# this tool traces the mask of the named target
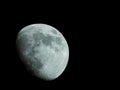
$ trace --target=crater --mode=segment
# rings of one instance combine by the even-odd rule
[[[44,34],[38,31],[34,33],[33,32],[33,37],[36,43],[37,42],[41,40],[45,37]]]
[[[44,40],[42,40],[45,45],[47,46],[51,46],[52,42],[53,40],[54,42],[54,37],[49,35],[48,35],[44,38],[42,39]]]
[[[23,34],[20,38],[19,36],[19,40],[18,38],[16,42],[19,49],[20,50],[25,50],[29,47],[31,46],[31,42],[28,36],[24,34],[24,36]]]
[[[50,35],[49,34],[45,36],[44,34],[40,32],[37,32],[33,34],[33,37],[35,41],[35,45],[39,46],[42,40],[43,44],[45,44],[47,46],[51,45],[51,42],[54,41],[54,37]]]
[[[43,67],[43,63],[42,65],[41,60],[35,57],[32,58],[34,59],[29,59],[29,61],[27,61],[26,65],[29,71],[31,71],[35,73],[38,73],[38,70],[42,68]]]
[[[55,39],[57,44],[61,45],[62,44],[62,40],[61,37],[56,37],[56,39]]]
[[[36,53],[40,53],[38,51],[34,49],[36,47],[32,47],[31,50],[28,55],[29,61],[27,63],[28,66],[34,70],[38,70],[38,69],[42,68],[43,64],[41,63],[41,59],[36,57],[35,56]]]
[[[50,31],[54,34],[57,34],[57,31],[53,29]]]
[[[35,29],[35,27],[33,26],[28,26],[30,27],[26,27],[19,32],[19,34],[27,33],[26,34],[28,33],[29,30],[29,32]]]
[[[40,44],[43,43],[45,45],[51,47],[49,48],[53,48],[57,53],[60,49],[58,48],[63,46],[62,39],[62,37],[54,36],[53,36],[49,34],[44,35],[43,33],[38,31],[39,32],[35,32],[33,35],[34,41],[35,41],[33,46],[36,47],[40,47]],[[51,43],[54,42],[56,44],[58,44],[58,47],[55,47],[54,44]]]

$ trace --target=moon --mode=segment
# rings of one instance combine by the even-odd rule
[[[41,79],[46,80],[53,80],[57,78],[62,74],[66,67],[68,63],[69,55],[69,48],[66,40],[62,34],[55,28],[49,25],[45,24],[33,24],[26,26],[19,31],[17,36],[16,43],[18,54],[20,58],[20,59],[25,65],[27,70],[29,70],[35,76]]]

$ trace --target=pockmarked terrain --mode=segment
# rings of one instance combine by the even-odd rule
[[[49,25],[43,24],[33,24],[28,26],[27,26],[22,29],[18,34],[16,41],[16,42],[18,53],[22,61],[26,66],[26,68],[30,71],[36,76],[42,79],[47,80],[51,80],[55,79],[62,74],[62,73],[65,69],[67,65],[69,57],[69,50],[67,42],[62,34],[56,29]]]

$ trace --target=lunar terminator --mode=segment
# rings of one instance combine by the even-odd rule
[[[69,50],[67,42],[64,37],[58,30],[51,26],[46,24],[32,24],[25,27],[21,30],[19,32],[17,36],[16,43],[17,48],[19,56],[22,61],[25,65],[27,69],[31,71],[35,76],[44,80],[53,80],[60,76],[62,74],[66,67],[68,62],[69,56]]]

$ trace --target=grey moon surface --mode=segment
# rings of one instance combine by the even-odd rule
[[[29,70],[35,76],[44,80],[53,80],[60,76],[62,74],[66,67],[68,63],[69,55],[69,48],[66,40],[62,34],[55,28],[49,25],[45,24],[33,24],[29,25],[20,30],[18,33],[16,41],[17,51],[21,61],[25,64],[27,70]]]

